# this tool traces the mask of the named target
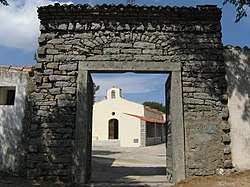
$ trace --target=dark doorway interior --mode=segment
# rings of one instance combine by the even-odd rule
[[[119,123],[117,119],[113,119],[109,120],[109,139],[118,139],[119,129],[118,123]]]

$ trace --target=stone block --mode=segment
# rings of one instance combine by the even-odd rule
[[[57,75],[50,75],[49,78],[50,81],[69,81],[72,77],[71,76]]]
[[[53,162],[51,163],[66,163],[70,162],[72,158],[71,159],[71,154],[61,154],[63,155],[58,155],[54,157],[53,157],[51,161]],[[59,169],[60,175],[66,175],[68,174],[64,171],[66,170],[62,170],[65,172],[61,173]],[[58,172],[57,169],[55,172]],[[53,173],[54,176],[56,174],[54,173]],[[56,173],[57,174],[59,173]]]
[[[46,128],[44,129],[49,128],[63,128],[64,126],[64,124],[62,123],[42,123],[41,126],[41,128]]]
[[[68,30],[73,30],[74,28],[74,24],[73,23],[69,23],[68,28]]]
[[[38,149],[36,145],[29,145],[28,150],[28,151],[32,153],[33,151],[33,153],[36,152],[37,154],[38,150]]]
[[[39,106],[47,106],[45,105],[50,106],[55,106],[56,105],[56,101],[42,101],[34,103]]]
[[[134,48],[150,49],[155,49],[155,44],[154,43],[144,42],[135,42],[134,44]]]
[[[66,40],[62,39],[52,39],[47,42],[49,44],[61,44]]]
[[[43,68],[43,64],[41,63],[36,63],[35,67],[33,68],[37,70],[39,69],[42,69]]]
[[[194,98],[202,99],[206,100],[207,99],[211,99],[212,98],[211,94],[205,93],[194,93]]]
[[[110,61],[111,59],[111,55],[93,55],[95,56],[91,56],[87,58],[87,60],[94,61],[94,60],[99,61],[97,60],[102,61]]]
[[[68,26],[67,24],[63,23],[61,25],[60,23],[57,27],[58,30],[67,30]]]
[[[204,100],[200,99],[188,98],[184,98],[184,103],[191,104],[204,104]]]
[[[52,62],[53,60],[53,55],[49,55],[41,56],[39,55],[37,59],[38,64],[39,63],[44,62]]]
[[[57,131],[55,132],[60,133],[62,133],[65,134],[63,133],[70,134],[74,131],[70,128],[59,128],[55,130]]]
[[[104,54],[118,54],[120,51],[120,49],[118,48],[104,48],[103,51]]]
[[[118,54],[116,55],[111,55],[111,59],[113,60],[120,61],[131,61],[133,59],[132,55],[128,54]]]
[[[86,56],[84,55],[55,55],[54,57],[54,61],[60,61],[58,62],[63,61],[67,61],[65,62],[70,61],[68,62],[77,61],[82,61],[86,59]]]
[[[38,76],[37,74],[34,78],[34,81],[38,83],[42,83],[42,79],[43,81],[42,76]]]
[[[142,49],[123,49],[122,48],[121,53],[130,54],[141,54],[142,53]]]
[[[233,167],[232,160],[225,160],[224,162],[224,166],[227,170],[227,168],[232,168]]]
[[[47,117],[51,114],[52,114],[52,113],[48,111],[38,110],[37,113],[38,116],[42,116]]]
[[[229,144],[231,142],[230,135],[228,134],[223,134],[222,137],[222,142],[225,144]]]
[[[222,130],[227,133],[230,132],[230,124],[225,121],[226,122],[222,123]]]
[[[75,34],[73,38],[80,39],[90,39],[94,36],[93,35],[92,33],[80,33],[78,34],[79,33]]]
[[[59,45],[55,45],[55,49],[62,51],[67,51],[71,50],[72,46],[73,45],[69,45],[61,44]]]
[[[54,70],[54,75],[58,75],[62,76],[63,75],[67,75],[67,72],[62,70]]]
[[[44,73],[42,74],[47,75],[52,75],[54,73],[53,70],[54,69],[48,69],[44,70]]]
[[[198,92],[196,93],[201,92],[205,92],[205,89],[203,88],[189,87],[185,87],[187,86],[183,87],[183,92],[185,93],[187,93]]]
[[[76,101],[64,100],[58,100],[58,106],[61,107],[69,107],[76,106]]]
[[[138,61],[151,61],[152,59],[152,55],[134,55],[134,59]]]
[[[58,54],[60,52],[56,49],[47,49],[46,52],[46,54],[53,55]]]
[[[80,41],[80,39],[69,39],[71,40],[67,40],[63,43],[66,45],[82,45]]]
[[[90,51],[86,46],[85,48],[78,46],[74,46],[74,50],[78,51],[80,55],[81,54],[86,54],[90,53]],[[92,50],[92,53],[95,54],[93,51],[95,50]],[[103,52],[98,53],[100,54]]]
[[[42,88],[47,88],[45,89],[50,88],[52,87],[52,83],[42,83],[42,85],[40,86],[36,86],[41,89]]]
[[[55,83],[55,87],[67,87],[71,85],[71,83],[63,81],[58,81],[56,82]]]
[[[56,69],[58,69],[58,63],[48,63],[47,66],[47,68]]]
[[[38,101],[43,99],[44,98],[44,94],[42,93],[34,93],[36,92],[30,94],[30,98],[35,101]]]
[[[72,95],[70,94],[58,94],[60,95],[56,95],[55,99],[58,100],[66,100],[64,99],[68,100],[67,99],[71,100],[72,99]]]
[[[49,89],[50,94],[60,94],[61,92],[61,88],[51,88],[53,89]]]
[[[131,48],[132,46],[132,44],[128,43],[111,43],[110,46],[116,48]]]
[[[150,49],[146,49],[142,51],[143,54],[147,54],[156,55],[162,55],[163,53],[163,51],[161,50],[154,50],[156,49],[152,50]]]
[[[88,47],[89,47],[93,48],[97,45],[92,42],[86,39],[83,41],[83,44]]]
[[[74,87],[64,87],[63,86],[62,93],[71,94],[75,94],[76,92],[76,88]]]
[[[67,71],[77,70],[77,64],[75,63],[73,64],[59,65],[59,70],[69,70]]]
[[[43,47],[38,47],[37,52],[38,55],[45,55],[46,53],[46,49]]]
[[[49,80],[48,76],[44,76],[42,80],[43,83],[48,83],[49,81]]]
[[[222,110],[222,111],[221,115],[223,120],[227,120],[229,117],[229,111],[227,106],[225,106]]]
[[[224,154],[230,154],[231,152],[231,148],[228,144],[227,146],[225,146],[224,150]]]

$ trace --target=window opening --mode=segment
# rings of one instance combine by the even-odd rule
[[[16,88],[14,87],[8,86],[10,87],[0,87],[0,105],[14,105],[15,99],[15,92]]]
[[[111,98],[114,99],[115,99],[116,95],[115,91],[113,90],[111,93]]]

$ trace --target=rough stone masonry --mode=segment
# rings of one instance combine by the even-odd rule
[[[210,175],[215,174],[218,168],[232,168],[231,164],[227,118],[228,118],[224,59],[223,58],[223,47],[221,41],[221,10],[215,6],[211,5],[192,7],[165,7],[122,5],[62,5],[56,4],[38,8],[39,18],[41,22],[37,63],[34,70],[34,90],[31,95],[33,108],[32,115],[32,124],[28,130],[29,134],[27,149],[27,163],[25,169],[26,174],[30,179],[39,177],[46,178],[75,179],[82,173],[77,171],[77,163],[74,159],[78,152],[76,142],[80,132],[82,137],[87,137],[85,132],[76,131],[77,95],[77,80],[79,81],[80,66],[88,67],[91,71],[97,69],[102,72],[106,72],[114,67],[121,70],[125,66],[131,69],[138,67],[147,67],[149,73],[162,68],[163,73],[166,65],[181,64],[181,94],[183,102],[183,110],[178,112],[183,115],[183,122],[184,128],[179,131],[184,131],[184,137],[180,137],[180,141],[184,142],[183,152],[173,156],[173,162],[178,162],[174,159],[180,154],[184,155],[183,163],[185,161],[184,176],[174,169],[173,174],[175,182],[185,177],[196,175]],[[77,182],[87,182],[87,176],[85,176]],[[173,132],[172,137],[179,136]]]

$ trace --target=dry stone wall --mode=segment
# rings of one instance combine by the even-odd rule
[[[98,66],[98,62],[104,61],[107,63],[101,67],[106,72],[111,66],[119,68],[121,64],[133,67],[142,66],[148,62],[155,62],[147,71],[151,72],[163,64],[182,64],[182,78],[184,109],[184,117],[186,176],[215,174],[217,168],[223,168],[223,161],[222,124],[227,123],[222,120],[227,100],[226,91],[226,83],[224,78],[225,70],[223,59],[221,39],[221,10],[214,6],[182,7],[153,7],[125,5],[98,5],[93,7],[88,5],[62,5],[56,4],[38,8],[39,17],[41,21],[37,64],[34,70],[35,76],[35,88],[32,94],[33,100],[33,116],[29,139],[26,173],[30,178],[39,177],[76,178],[75,174],[72,169],[73,160],[72,153],[74,146],[76,131],[75,132],[77,79],[79,74],[79,65],[85,63],[94,68]]]

